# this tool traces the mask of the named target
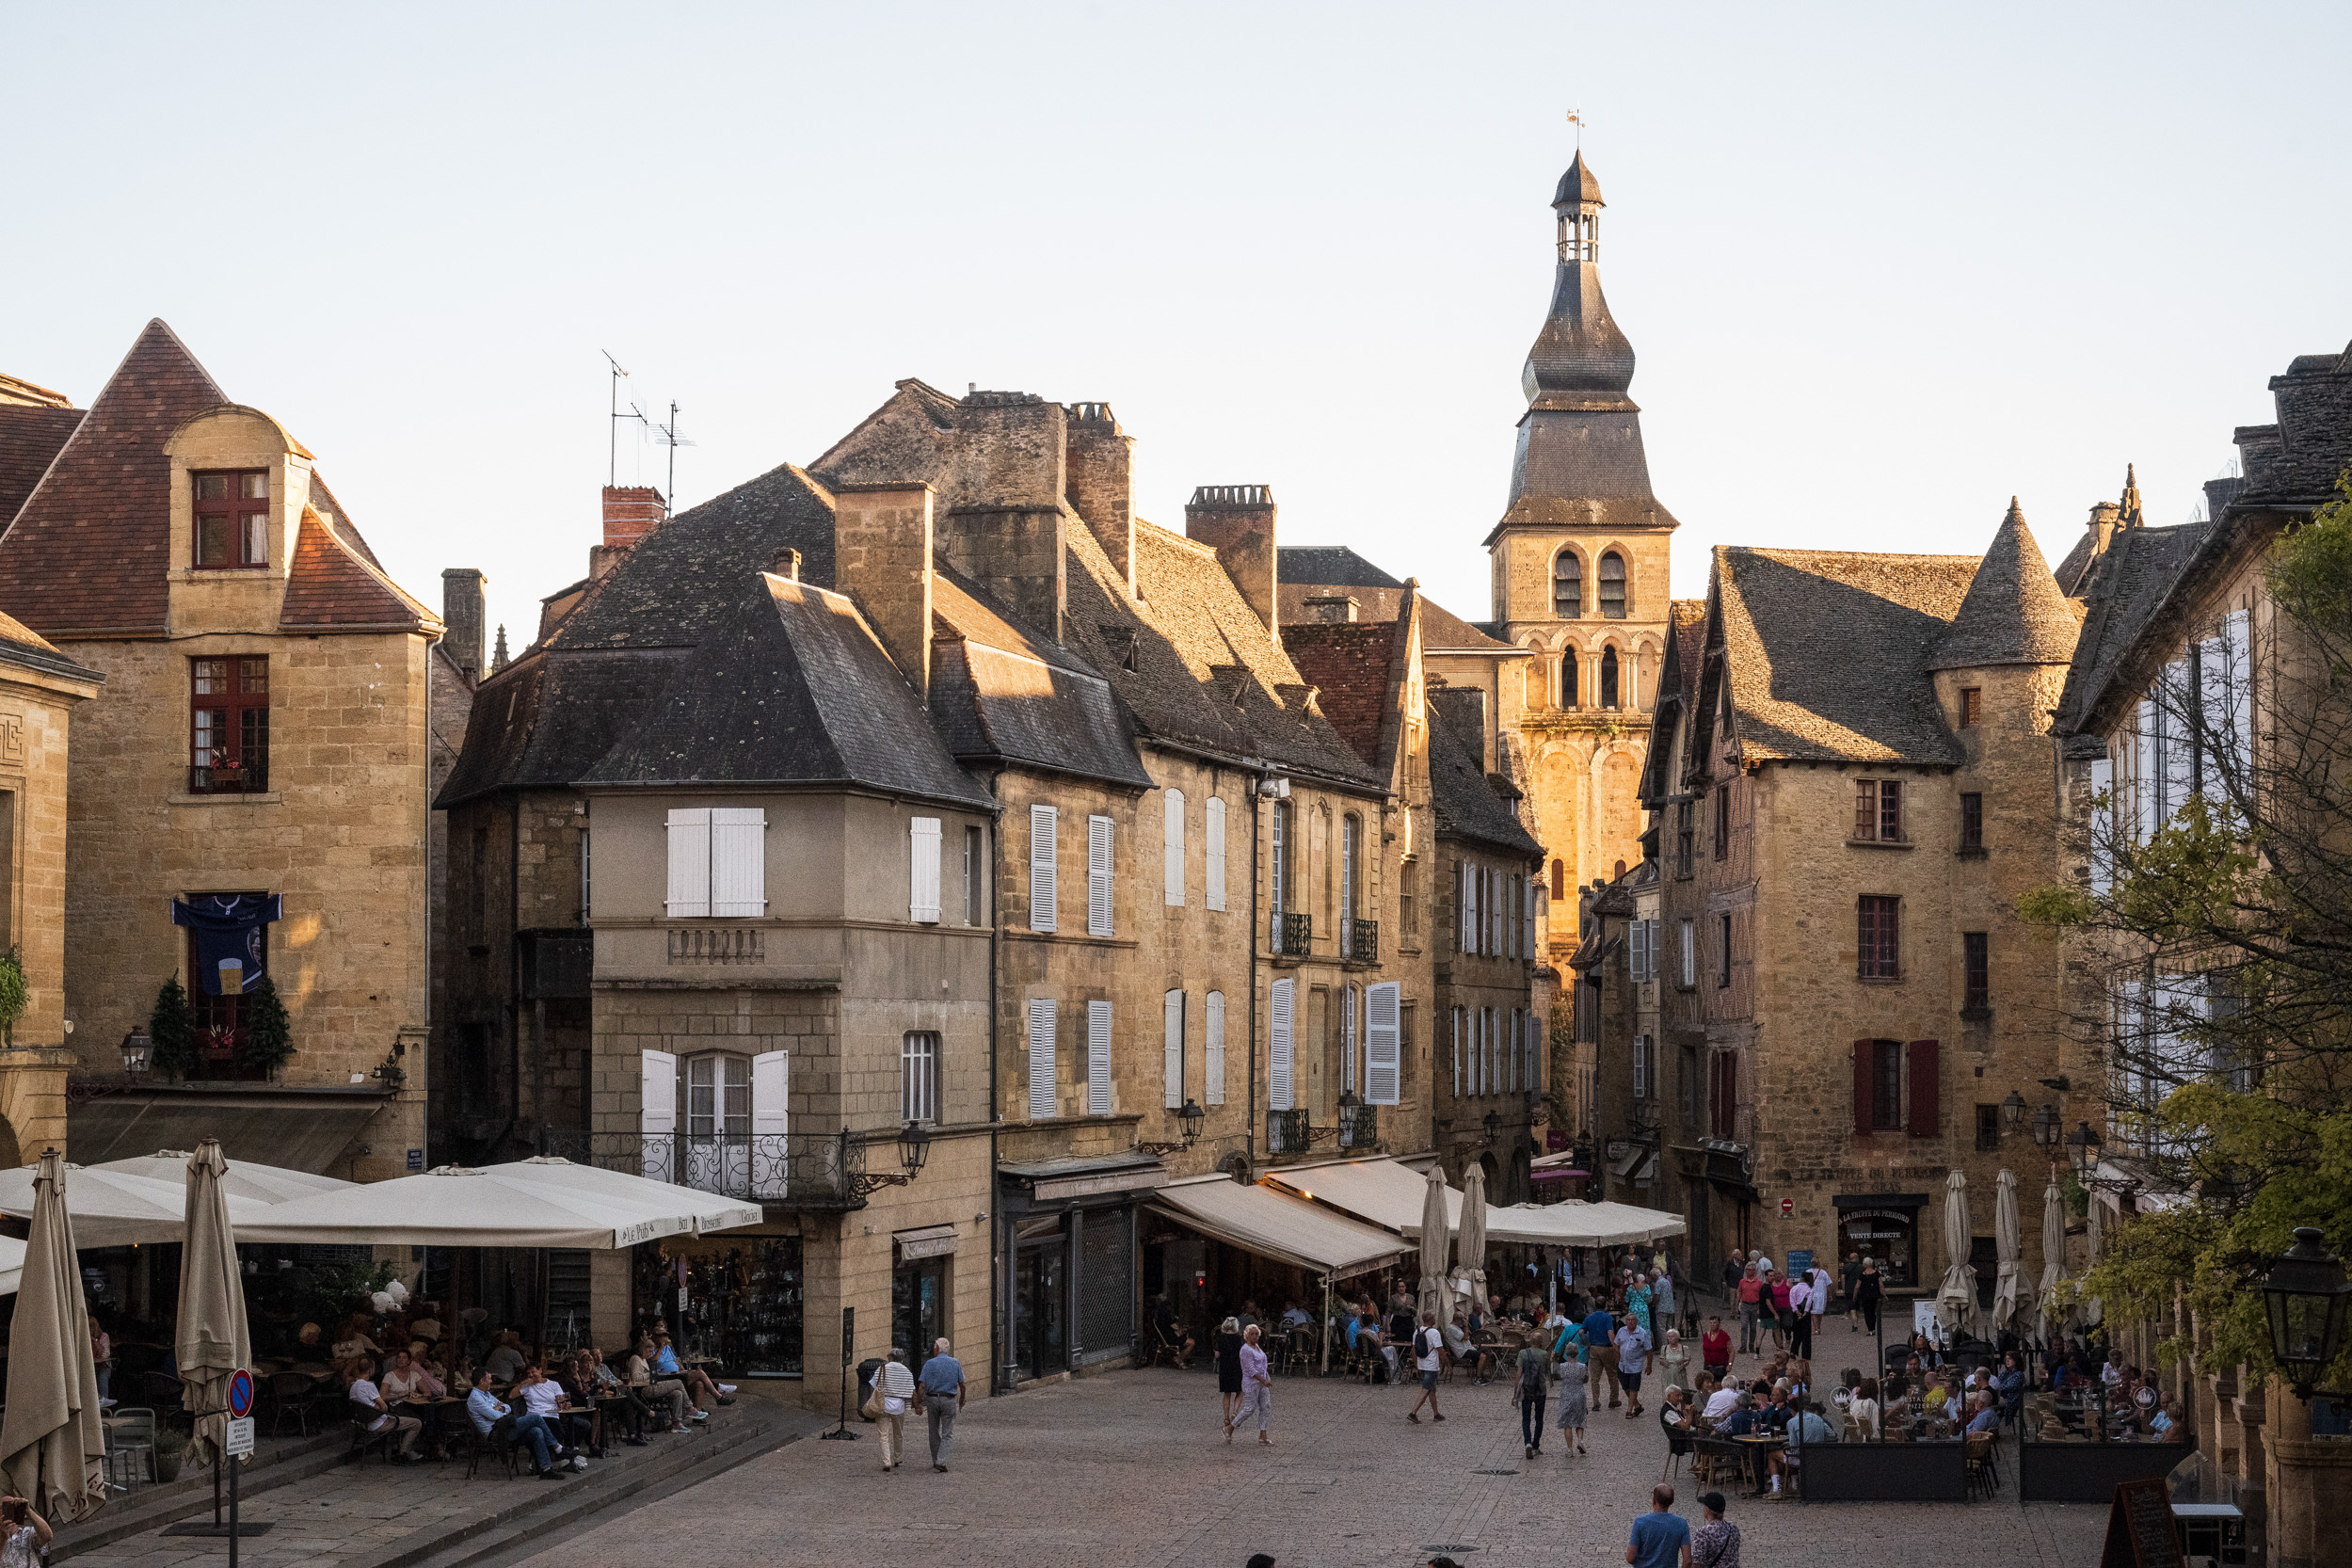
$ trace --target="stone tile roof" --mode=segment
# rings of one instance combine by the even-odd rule
[[[1384,742],[1386,721],[1395,702],[1390,681],[1399,621],[1342,623],[1304,623],[1283,627],[1283,646],[1305,681],[1318,689],[1317,706],[1358,757],[1372,767],[1384,768]]]
[[[1542,848],[1523,825],[1509,803],[1500,796],[1480,766],[1480,751],[1448,722],[1433,722],[1428,727],[1431,795],[1436,831],[1440,837],[1468,840],[1511,856],[1540,859]]]
[[[953,760],[934,732],[917,695],[847,597],[764,573],[751,573],[749,584],[681,662],[662,696],[644,706],[641,722],[584,776],[589,784],[824,785],[866,788],[982,808],[994,805],[989,792]]]
[[[442,629],[439,615],[410,597],[361,553],[361,548],[338,528],[328,526],[314,507],[304,507],[280,614],[280,626],[290,629],[327,630],[341,627],[401,627],[437,633]]]
[[[2097,551],[2097,540],[2094,533],[2088,526],[2069,551],[2054,572],[2054,579],[2063,593],[2073,598],[2083,590],[2085,577]]]
[[[1926,667],[1931,670],[2018,664],[2065,664],[2072,659],[2080,624],[2075,609],[2060,591],[2012,496],[2008,513],[1970,583],[1964,600]]]
[[[73,662],[43,638],[10,616],[0,613],[0,663],[12,663],[45,673],[103,684],[104,677]]]
[[[1011,763],[1144,789],[1152,783],[1138,756],[1128,720],[1108,680],[1078,656],[1013,618],[951,568],[941,567],[934,580],[934,645],[930,707],[933,722],[951,753],[964,762]]]
[[[1404,584],[1348,547],[1315,547],[1283,546],[1277,549],[1278,582],[1306,584],[1334,587],[1368,587],[1401,589]]]
[[[2064,734],[2093,729],[2130,653],[2192,561],[2212,524],[2188,523],[2165,527],[2142,527],[2118,532],[2092,572],[2088,584],[2086,617],[2058,705],[2055,728]]]
[[[85,415],[82,409],[0,402],[0,532],[13,519]]]
[[[543,647],[534,648],[485,679],[475,692],[459,756],[434,806],[444,809],[502,788],[567,788],[600,761],[634,725],[642,709],[666,688],[689,650],[681,648],[600,649],[580,654],[554,654]]]
[[[2300,356],[2268,383],[2278,416],[2276,424],[2240,428],[2236,433],[2246,482],[2231,504],[2233,511],[2307,509],[2333,499],[2339,478],[2352,456],[2352,345],[2342,353]]]
[[[164,442],[184,420],[229,399],[166,324],[157,318],[147,325],[0,539],[0,609],[42,631],[161,631],[166,624],[169,558],[169,465]]]

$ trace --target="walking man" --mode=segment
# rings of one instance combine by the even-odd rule
[[[922,1365],[918,1380],[916,1408],[926,1413],[931,1460],[936,1472],[945,1472],[956,1419],[966,1398],[965,1377],[960,1361],[952,1355],[950,1340],[942,1336],[935,1340],[932,1357]]]
[[[1630,1419],[1641,1416],[1643,1408],[1640,1399],[1641,1382],[1652,1344],[1648,1332],[1638,1320],[1629,1317],[1618,1329],[1615,1339],[1615,1376],[1623,1388],[1627,1405],[1625,1416]]]
[[[1550,1355],[1540,1344],[1530,1343],[1522,1348],[1517,1356],[1516,1396],[1521,1410],[1525,1457],[1531,1459],[1540,1455],[1550,1372]]]
[[[1846,1316],[1849,1326],[1849,1333],[1862,1333],[1859,1297],[1860,1282],[1863,1270],[1860,1253],[1854,1251],[1848,1253],[1842,1269],[1842,1281],[1848,1304]]]
[[[1441,1354],[1445,1341],[1437,1329],[1435,1314],[1424,1313],[1412,1339],[1412,1350],[1421,1388],[1408,1416],[1408,1421],[1418,1425],[1418,1411],[1425,1400],[1428,1404],[1434,1421],[1447,1419],[1438,1408],[1436,1391],[1441,1369]]]
[[[1259,1347],[1260,1328],[1253,1322],[1244,1332],[1240,1355],[1243,1383],[1243,1401],[1236,1425],[1255,1412],[1257,1423],[1258,1441],[1261,1446],[1272,1446],[1270,1434],[1272,1383],[1267,1357]]]
[[[1833,1281],[1829,1272],[1816,1260],[1809,1270],[1806,1277],[1811,1288],[1811,1333],[1806,1340],[1809,1348],[1814,1338],[1819,1334],[1833,1287]]]
[[[1691,1568],[1690,1535],[1687,1522],[1672,1512],[1675,1494],[1672,1486],[1661,1482],[1652,1490],[1652,1511],[1636,1517],[1624,1560],[1634,1568]]]
[[[1610,1313],[1599,1304],[1600,1298],[1596,1293],[1594,1308],[1584,1321],[1582,1333],[1587,1352],[1587,1364],[1592,1372],[1606,1378],[1608,1387],[1608,1408],[1617,1408],[1621,1404],[1619,1373],[1614,1340],[1615,1321]],[[1598,1395],[1598,1383],[1588,1381],[1588,1397]]]

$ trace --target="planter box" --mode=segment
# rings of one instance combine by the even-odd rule
[[[2020,1450],[2021,1501],[2074,1501],[2106,1505],[2112,1501],[2115,1486],[2124,1481],[2165,1478],[2180,1464],[2198,1452],[2194,1444],[2090,1443],[2045,1443],[2027,1441]]]
[[[1850,1501],[1968,1501],[1969,1493],[1964,1444],[1957,1441],[1883,1444],[1849,1443],[1809,1445],[1802,1452],[1800,1493],[1806,1502]]]

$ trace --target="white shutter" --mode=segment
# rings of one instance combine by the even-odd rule
[[[754,1171],[781,1174],[785,1168],[789,1117],[789,1054],[781,1050],[755,1054],[751,1061],[751,1132],[755,1140],[774,1140],[754,1143],[751,1164]]]
[[[1680,984],[1687,987],[1695,985],[1695,932],[1692,920],[1685,920],[1680,922]]]
[[[2131,839],[2135,844],[2145,843],[2158,820],[2156,703],[2143,698],[2136,706],[2135,729],[2132,738],[2133,764],[2133,819]]]
[[[1221,991],[1211,990],[1208,996],[1205,1038],[1205,1103],[1209,1106],[1222,1106],[1224,1102],[1224,996]]]
[[[933,924],[940,920],[941,846],[940,819],[919,817],[910,821],[911,880],[910,885],[910,920]]]
[[[1628,924],[1628,979],[1638,985],[1643,981],[1643,964],[1646,936],[1646,920],[1635,920]]]
[[[1647,1047],[1647,1036],[1636,1035],[1633,1044],[1633,1096],[1636,1100],[1649,1098]]]
[[[1057,1114],[1057,1085],[1055,1057],[1056,1003],[1050,999],[1032,999],[1028,1004],[1030,1115],[1032,1120],[1050,1119]]]
[[[1373,984],[1366,989],[1366,1046],[1365,1101],[1369,1104],[1393,1106],[1400,1103],[1400,984],[1390,982]]]
[[[764,916],[764,846],[765,820],[763,808],[713,808],[710,811],[711,826],[710,913],[715,917],[741,918]]]
[[[1030,930],[1044,932],[1057,932],[1057,862],[1056,858],[1057,809],[1051,806],[1032,805],[1030,809]]]
[[[711,912],[711,811],[707,808],[671,808],[667,814],[667,881],[666,912],[670,918],[707,917]]]
[[[1180,1109],[1184,1102],[1183,1085],[1184,1066],[1185,993],[1181,989],[1166,991],[1163,1000],[1163,1040],[1164,1106],[1169,1109]]]
[[[1182,906],[1186,901],[1185,875],[1185,797],[1182,791],[1171,788],[1163,792],[1164,903],[1171,906]]]
[[[1450,1046],[1449,1065],[1452,1096],[1458,1099],[1463,1096],[1463,1009],[1457,1006],[1450,1010]]]
[[[2197,750],[2196,792],[2217,804],[2229,797],[2220,771],[2229,764],[2231,715],[2228,653],[2224,637],[2202,638],[2197,645],[2197,677],[2196,710],[2199,721],[2193,740]]]
[[[1089,936],[1112,936],[1112,820],[1103,816],[1089,816],[1088,821],[1087,928]]]
[[[2233,764],[2250,792],[2255,759],[2255,730],[2254,712],[2255,677],[2249,611],[2239,609],[2227,613],[2223,637],[2229,690],[2228,743],[2232,748]]]
[[[671,1157],[677,1122],[677,1057],[671,1053],[648,1049],[641,1054],[641,1174],[650,1179],[677,1181],[682,1169]]]
[[[2164,741],[2163,812],[2168,819],[2185,805],[2194,792],[2196,732],[2190,716],[2195,699],[2188,660],[2183,659],[2167,665],[2164,674],[2165,700],[2159,706],[2158,723]]]
[[[1206,837],[1205,847],[1206,898],[1208,909],[1223,912],[1226,906],[1225,877],[1225,804],[1223,798],[1211,795],[1206,803]]]
[[[1479,895],[1482,879],[1481,869],[1466,862],[1462,865],[1460,875],[1464,905],[1464,953],[1476,954],[1480,949],[1480,921]]]
[[[2090,782],[2094,799],[2102,795],[2108,797],[2104,805],[2094,806],[2091,817],[2090,873],[2092,892],[2100,897],[2110,893],[2113,883],[2113,846],[2115,842],[2115,825],[2120,816],[2114,796],[2114,764],[2109,759],[2100,758],[2090,763]]]
[[[1272,983],[1270,1013],[1269,1108],[1275,1111],[1294,1110],[1292,1080],[1293,1053],[1293,1009],[1295,980],[1286,978]]]
[[[1087,1002],[1088,1040],[1088,1114],[1105,1117],[1112,1113],[1112,1005],[1110,1001],[1095,1000]]]

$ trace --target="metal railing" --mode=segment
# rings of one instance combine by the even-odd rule
[[[1307,913],[1281,913],[1274,917],[1276,924],[1272,933],[1276,951],[1284,955],[1304,957],[1310,953],[1312,937],[1312,916]]]
[[[1352,920],[1341,922],[1342,957],[1357,962],[1370,964],[1378,962],[1378,922],[1370,920]]]
[[[1303,1155],[1310,1150],[1312,1139],[1308,1111],[1302,1108],[1288,1111],[1269,1111],[1267,1118],[1267,1141],[1269,1153],[1275,1156]]]
[[[1376,1148],[1378,1144],[1378,1107],[1371,1104],[1358,1104],[1352,1107],[1342,1107],[1337,1127],[1337,1147],[1348,1150],[1361,1150]]]
[[[858,1184],[865,1168],[865,1144],[847,1133],[780,1135],[603,1133],[545,1128],[540,1138],[541,1153],[720,1195],[797,1208],[845,1208],[863,1205]]]

